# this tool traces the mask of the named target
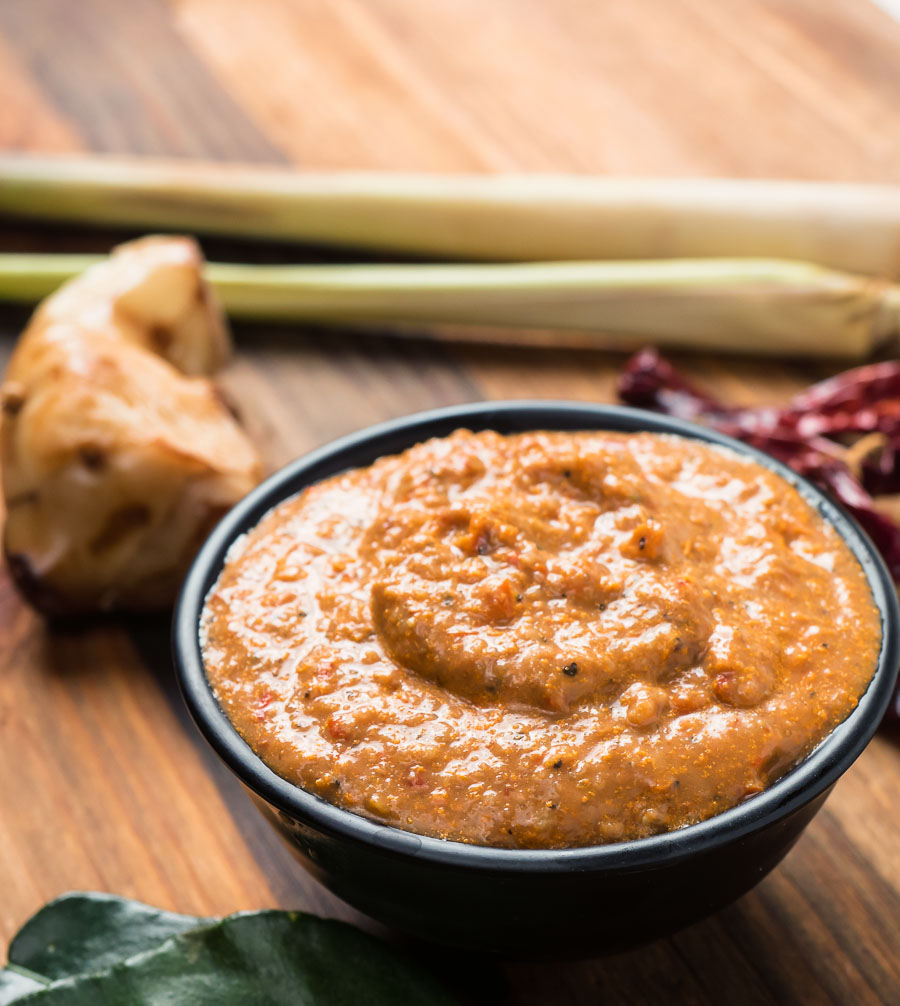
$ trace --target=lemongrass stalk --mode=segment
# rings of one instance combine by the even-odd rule
[[[31,218],[296,241],[453,259],[530,261],[719,257],[789,258],[870,275],[900,278],[900,190],[899,186],[751,180],[624,179],[583,176],[462,176],[379,173],[310,173],[278,169],[164,161],[7,155],[0,157],[0,212]]]
[[[206,274],[231,318],[330,325],[485,326],[514,331],[551,330],[585,333],[576,342],[628,346],[637,342],[744,353],[862,358],[900,333],[900,287],[803,263],[752,258],[629,262],[563,262],[490,265],[286,265],[206,264]],[[34,301],[98,260],[100,256],[0,255],[0,300]]]
[[[32,304],[49,295],[65,282],[106,258],[102,255],[83,254],[1,253],[0,258],[0,302]]]

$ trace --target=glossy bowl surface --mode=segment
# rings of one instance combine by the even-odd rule
[[[207,539],[188,574],[176,609],[173,631],[175,661],[184,698],[199,729],[295,851],[306,868],[340,897],[378,920],[418,937],[470,948],[507,953],[611,953],[674,931],[715,911],[753,887],[786,854],[835,784],[871,739],[890,701],[900,654],[900,613],[892,580],[874,547],[854,521],[815,487],[772,458],[737,441],[690,423],[629,408],[559,402],[477,403],[422,413],[369,428],[308,453],[274,474],[233,508]],[[856,709],[802,763],[761,794],[703,823],[641,840],[567,850],[508,850],[443,841],[384,826],[330,804],[278,776],[251,751],[222,711],[206,680],[197,631],[205,596],[217,578],[230,545],[275,505],[312,483],[432,437],[446,435],[460,427],[509,433],[540,429],[640,431],[675,434],[729,447],[780,474],[839,532],[861,564],[882,617],[883,638],[878,667]]]

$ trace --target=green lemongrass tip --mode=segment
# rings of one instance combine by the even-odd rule
[[[618,262],[560,262],[490,265],[285,265],[207,264],[206,274],[231,318],[300,323],[483,326],[517,330],[550,329],[603,333],[627,346],[637,340],[725,351],[863,357],[900,330],[900,291],[891,285],[799,262],[755,259],[678,259]],[[0,298],[28,302],[46,295],[67,279],[103,258],[94,256],[0,255]]]

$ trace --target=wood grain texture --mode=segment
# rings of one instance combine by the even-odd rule
[[[216,85],[202,63],[194,58],[157,0],[92,0],[87,4],[73,4],[65,0],[30,0],[19,3],[0,2],[0,30],[34,77],[39,79],[46,98],[81,136],[86,147],[94,151],[150,154],[163,148],[173,156],[281,160],[281,155],[251,120],[241,115],[226,91]]]
[[[0,146],[36,150],[79,149],[349,167],[437,170],[551,170],[900,181],[900,27],[864,0],[609,0],[601,4],[584,0],[429,0],[254,0],[80,0],[0,0]],[[198,914],[282,904],[366,922],[306,877],[190,725],[174,688],[164,619],[101,621],[63,632],[46,626],[22,605],[4,574],[0,587],[0,941],[44,901],[67,888],[99,888]],[[475,1003],[897,1003],[900,984],[900,738],[881,736],[863,754],[789,857],[757,889],[712,919],[635,953],[580,964],[497,963],[421,951]],[[535,397],[609,401],[622,357],[606,354],[441,346],[422,340],[246,326],[238,331],[239,354],[224,379],[271,467],[333,437],[390,416],[476,398]],[[802,360],[784,363],[705,356],[680,360],[696,378],[726,397],[748,402],[779,401],[828,368]],[[112,236],[0,229],[2,247],[102,247]],[[0,316],[0,362],[10,348],[22,315]]]

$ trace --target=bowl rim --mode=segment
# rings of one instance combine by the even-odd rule
[[[869,743],[889,703],[900,656],[900,611],[893,582],[877,550],[855,521],[816,487],[768,454],[727,436],[687,421],[628,407],[554,400],[510,400],[472,403],[419,412],[362,429],[308,452],[269,476],[227,513],[203,544],[186,575],[174,613],[172,632],[173,653],[180,690],[198,729],[226,764],[248,789],[287,817],[329,835],[367,845],[374,851],[399,854],[452,867],[515,873],[548,873],[631,869],[662,865],[736,841],[775,823],[827,791]],[[658,835],[616,843],[561,849],[508,849],[445,840],[398,829],[335,806],[273,772],[246,744],[221,708],[206,677],[199,640],[199,624],[205,597],[218,576],[229,547],[271,508],[316,481],[435,436],[443,436],[460,427],[518,432],[545,429],[668,433],[727,447],[782,476],[836,529],[862,566],[881,617],[882,643],[876,670],[855,709],[797,767],[751,799],[701,822]]]

